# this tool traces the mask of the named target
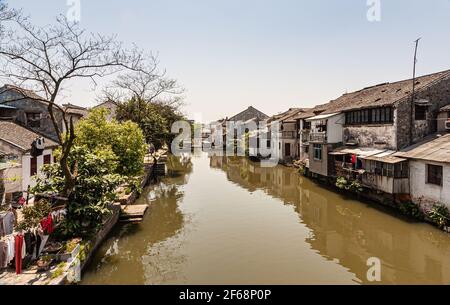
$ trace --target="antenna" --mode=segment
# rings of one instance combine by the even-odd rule
[[[413,84],[412,88],[411,107],[411,117],[410,136],[410,145],[413,144],[413,123],[415,120],[414,114],[415,96],[416,75],[416,74],[417,54],[419,42],[422,38],[418,38],[418,39],[414,41],[415,45],[414,59],[413,70]]]

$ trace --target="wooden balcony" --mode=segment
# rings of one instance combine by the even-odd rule
[[[309,137],[309,141],[312,142],[317,142],[326,143],[327,141],[327,135],[324,131],[323,133],[310,133]]]

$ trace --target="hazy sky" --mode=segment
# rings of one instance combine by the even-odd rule
[[[419,51],[418,74],[424,74],[450,69],[450,0],[381,0],[381,22],[369,22],[367,18],[368,5],[365,0],[309,0],[130,0],[126,1],[110,0],[81,0],[81,25],[91,31],[107,34],[117,33],[120,40],[130,43],[135,42],[141,47],[158,53],[162,66],[187,89],[185,112],[191,117],[200,112],[205,121],[232,115],[251,105],[270,115],[277,113],[292,107],[306,107],[327,102],[345,92],[384,82],[410,78],[412,74],[413,41],[419,37],[423,37]],[[68,10],[67,0],[9,0],[10,6],[21,7],[37,24],[52,23],[55,16]],[[95,104],[95,95],[85,84],[79,83],[73,86],[68,97],[72,103],[87,106]]]

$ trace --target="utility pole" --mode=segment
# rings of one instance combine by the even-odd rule
[[[411,124],[409,129],[410,133],[410,145],[413,144],[413,130],[414,126],[413,126],[415,119],[414,113],[415,99],[415,95],[416,75],[417,53],[419,42],[422,38],[418,38],[415,42],[414,62],[413,67],[413,84],[412,88],[411,107]]]

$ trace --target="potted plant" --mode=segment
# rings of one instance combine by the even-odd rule
[[[76,258],[80,250],[80,245],[81,239],[77,238],[66,242],[66,243],[57,254],[58,261],[67,262],[71,261]]]
[[[54,257],[50,255],[46,255],[39,258],[39,259],[37,262],[38,272],[45,272],[49,270],[52,263],[53,263],[54,259]]]

